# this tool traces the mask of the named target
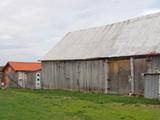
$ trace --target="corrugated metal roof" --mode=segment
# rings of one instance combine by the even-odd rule
[[[129,20],[113,24],[100,27],[86,29],[73,32],[69,32],[54,48],[46,54],[42,60],[72,60],[81,59],[102,58],[108,58],[112,57],[129,56],[139,55],[154,54],[159,54],[160,52],[160,13],[156,13],[156,14],[149,15]]]

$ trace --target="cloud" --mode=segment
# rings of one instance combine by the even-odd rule
[[[12,60],[23,61],[35,61],[39,59],[53,47],[67,32],[85,28],[103,25],[111,23],[138,16],[143,13],[150,12],[146,10],[154,9],[154,4],[158,1],[156,0],[112,0],[100,0],[102,1],[96,0],[62,0],[1,0],[0,3],[0,47],[0,51],[1,61],[0,65]],[[157,3],[156,6],[157,9]]]

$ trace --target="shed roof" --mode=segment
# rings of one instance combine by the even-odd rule
[[[99,27],[92,28],[70,32],[52,49],[42,58],[42,61],[49,60],[74,60],[81,59],[102,58],[110,58],[114,57],[131,56],[139,55],[158,54],[160,53],[160,13],[156,13],[156,14],[147,15],[145,16],[132,19],[117,23]]]
[[[4,68],[3,67],[3,71],[9,64],[11,66],[14,71],[36,71],[41,69],[41,63],[35,62],[8,62]]]

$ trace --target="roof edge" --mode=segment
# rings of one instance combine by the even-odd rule
[[[107,25],[103,25],[92,27],[84,28],[71,31],[65,34],[68,35],[66,34],[76,32],[84,30],[93,29],[106,26],[111,26],[116,24],[125,23],[129,23],[134,22],[145,19],[147,18],[147,19],[159,16],[160,14],[160,12],[155,12],[157,13],[153,13],[145,15],[132,17],[128,19],[120,20],[116,22],[105,24]]]
[[[81,61],[89,60],[93,60],[106,59],[116,59],[120,58],[120,59],[124,58],[128,58],[132,57],[135,58],[139,58],[153,56],[159,56],[160,54],[160,53],[155,53],[157,54],[148,54],[134,55],[122,56],[108,57],[98,57],[92,58],[78,59],[63,59],[59,60],[61,59],[57,60],[59,59],[55,60],[41,60],[41,62],[52,61],[76,61],[83,60]]]

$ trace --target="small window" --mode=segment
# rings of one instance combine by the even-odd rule
[[[39,77],[40,75],[40,73],[38,73],[35,75]]]
[[[37,85],[40,85],[38,82]]]
[[[38,79],[37,77],[37,81],[40,81],[39,77]]]

